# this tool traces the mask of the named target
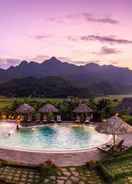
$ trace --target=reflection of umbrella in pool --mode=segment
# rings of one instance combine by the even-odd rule
[[[102,132],[105,133],[111,134],[113,137],[113,145],[115,145],[115,139],[116,135],[122,135],[127,133],[131,133],[132,131],[132,126],[131,126],[125,122],[119,117],[116,115],[113,116],[106,121],[107,122],[101,123],[96,128],[96,130],[102,133]]]

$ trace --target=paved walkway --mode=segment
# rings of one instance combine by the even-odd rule
[[[67,167],[58,169],[57,175],[53,175],[45,177],[46,178],[42,177],[37,169],[26,168],[9,166],[2,166],[4,167],[0,167],[0,178],[1,182],[5,183],[16,184],[104,184],[104,181],[98,176],[94,170],[92,171],[91,171],[87,168],[83,166],[84,167]]]
[[[38,170],[36,169],[32,169],[19,167],[7,166],[3,166],[1,167],[0,168],[0,180],[6,183],[17,184],[39,184],[40,178],[40,174]]]
[[[118,183],[121,184],[132,184],[132,176],[127,176],[123,179],[121,179],[123,178],[119,179]],[[112,183],[115,184],[117,184],[117,182]]]
[[[94,170],[92,171],[91,172],[88,168],[84,167],[80,168],[81,167],[72,167],[66,168],[67,167],[63,168],[60,168],[60,170],[57,176],[56,177],[54,176],[55,177],[52,176],[48,178],[45,178],[42,183],[44,184],[48,183],[57,184],[104,184],[104,182],[97,174]]]

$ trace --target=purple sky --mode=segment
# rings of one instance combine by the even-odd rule
[[[132,68],[132,56],[131,52],[132,44],[132,25],[131,21],[132,15],[132,0],[4,0],[0,2],[0,22],[1,26],[0,31],[0,39],[1,43],[0,52],[0,66],[5,68],[11,65],[15,65],[24,59],[29,60],[34,60],[40,62],[52,56],[55,56],[63,60],[77,64],[84,64],[93,61],[102,64],[111,64],[128,67]]]

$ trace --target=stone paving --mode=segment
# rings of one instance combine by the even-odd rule
[[[10,165],[1,165],[0,168],[0,184],[106,184],[108,183],[104,181],[102,177],[100,177],[98,173],[93,169],[92,170],[90,169],[86,166],[82,166],[74,167],[75,166],[69,167],[58,167],[56,175],[53,171],[53,174],[49,176],[44,177],[39,168],[23,167],[16,166]],[[132,176],[127,176],[123,178],[119,178],[118,183],[117,181],[112,183],[114,184],[132,184]],[[118,169],[116,168],[114,167],[114,169]]]
[[[123,180],[122,178],[118,180],[118,181],[118,183],[117,182],[117,181],[116,181],[112,183],[114,184],[132,184],[132,176],[127,176],[129,177],[125,177]]]
[[[10,184],[104,184],[103,180],[97,175],[95,171],[90,171],[88,168],[84,167],[67,167],[58,169],[57,175],[52,174],[54,175],[44,178],[40,175],[39,170],[35,169],[10,166],[3,166],[1,167],[0,168],[0,181],[3,181],[3,183],[4,184],[4,182]]]
[[[132,184],[132,176],[127,176],[129,177],[126,177],[124,181],[126,181],[123,183],[128,184]]]
[[[40,180],[40,174],[38,170],[36,169],[31,169],[18,167],[8,166],[3,166],[1,167],[0,168],[0,180],[7,183],[16,184],[38,184]]]
[[[51,176],[47,178],[45,178],[42,182],[42,184],[104,184],[103,180],[97,175],[95,171],[90,171],[88,168],[84,167],[66,167],[64,168],[60,168],[59,172],[58,172],[57,176]]]

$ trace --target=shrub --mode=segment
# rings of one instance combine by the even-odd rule
[[[112,183],[114,179],[111,172],[100,162],[97,164],[97,169],[98,171],[101,175],[108,183]]]
[[[122,119],[131,125],[132,125],[132,115],[122,115],[122,117],[121,115]]]
[[[94,160],[89,160],[91,161],[87,162],[86,166],[90,169],[95,169],[96,167],[96,161]]]
[[[40,165],[40,173],[42,177],[47,177],[57,175],[57,171],[58,169],[56,165],[50,160],[47,160],[44,164]]]

